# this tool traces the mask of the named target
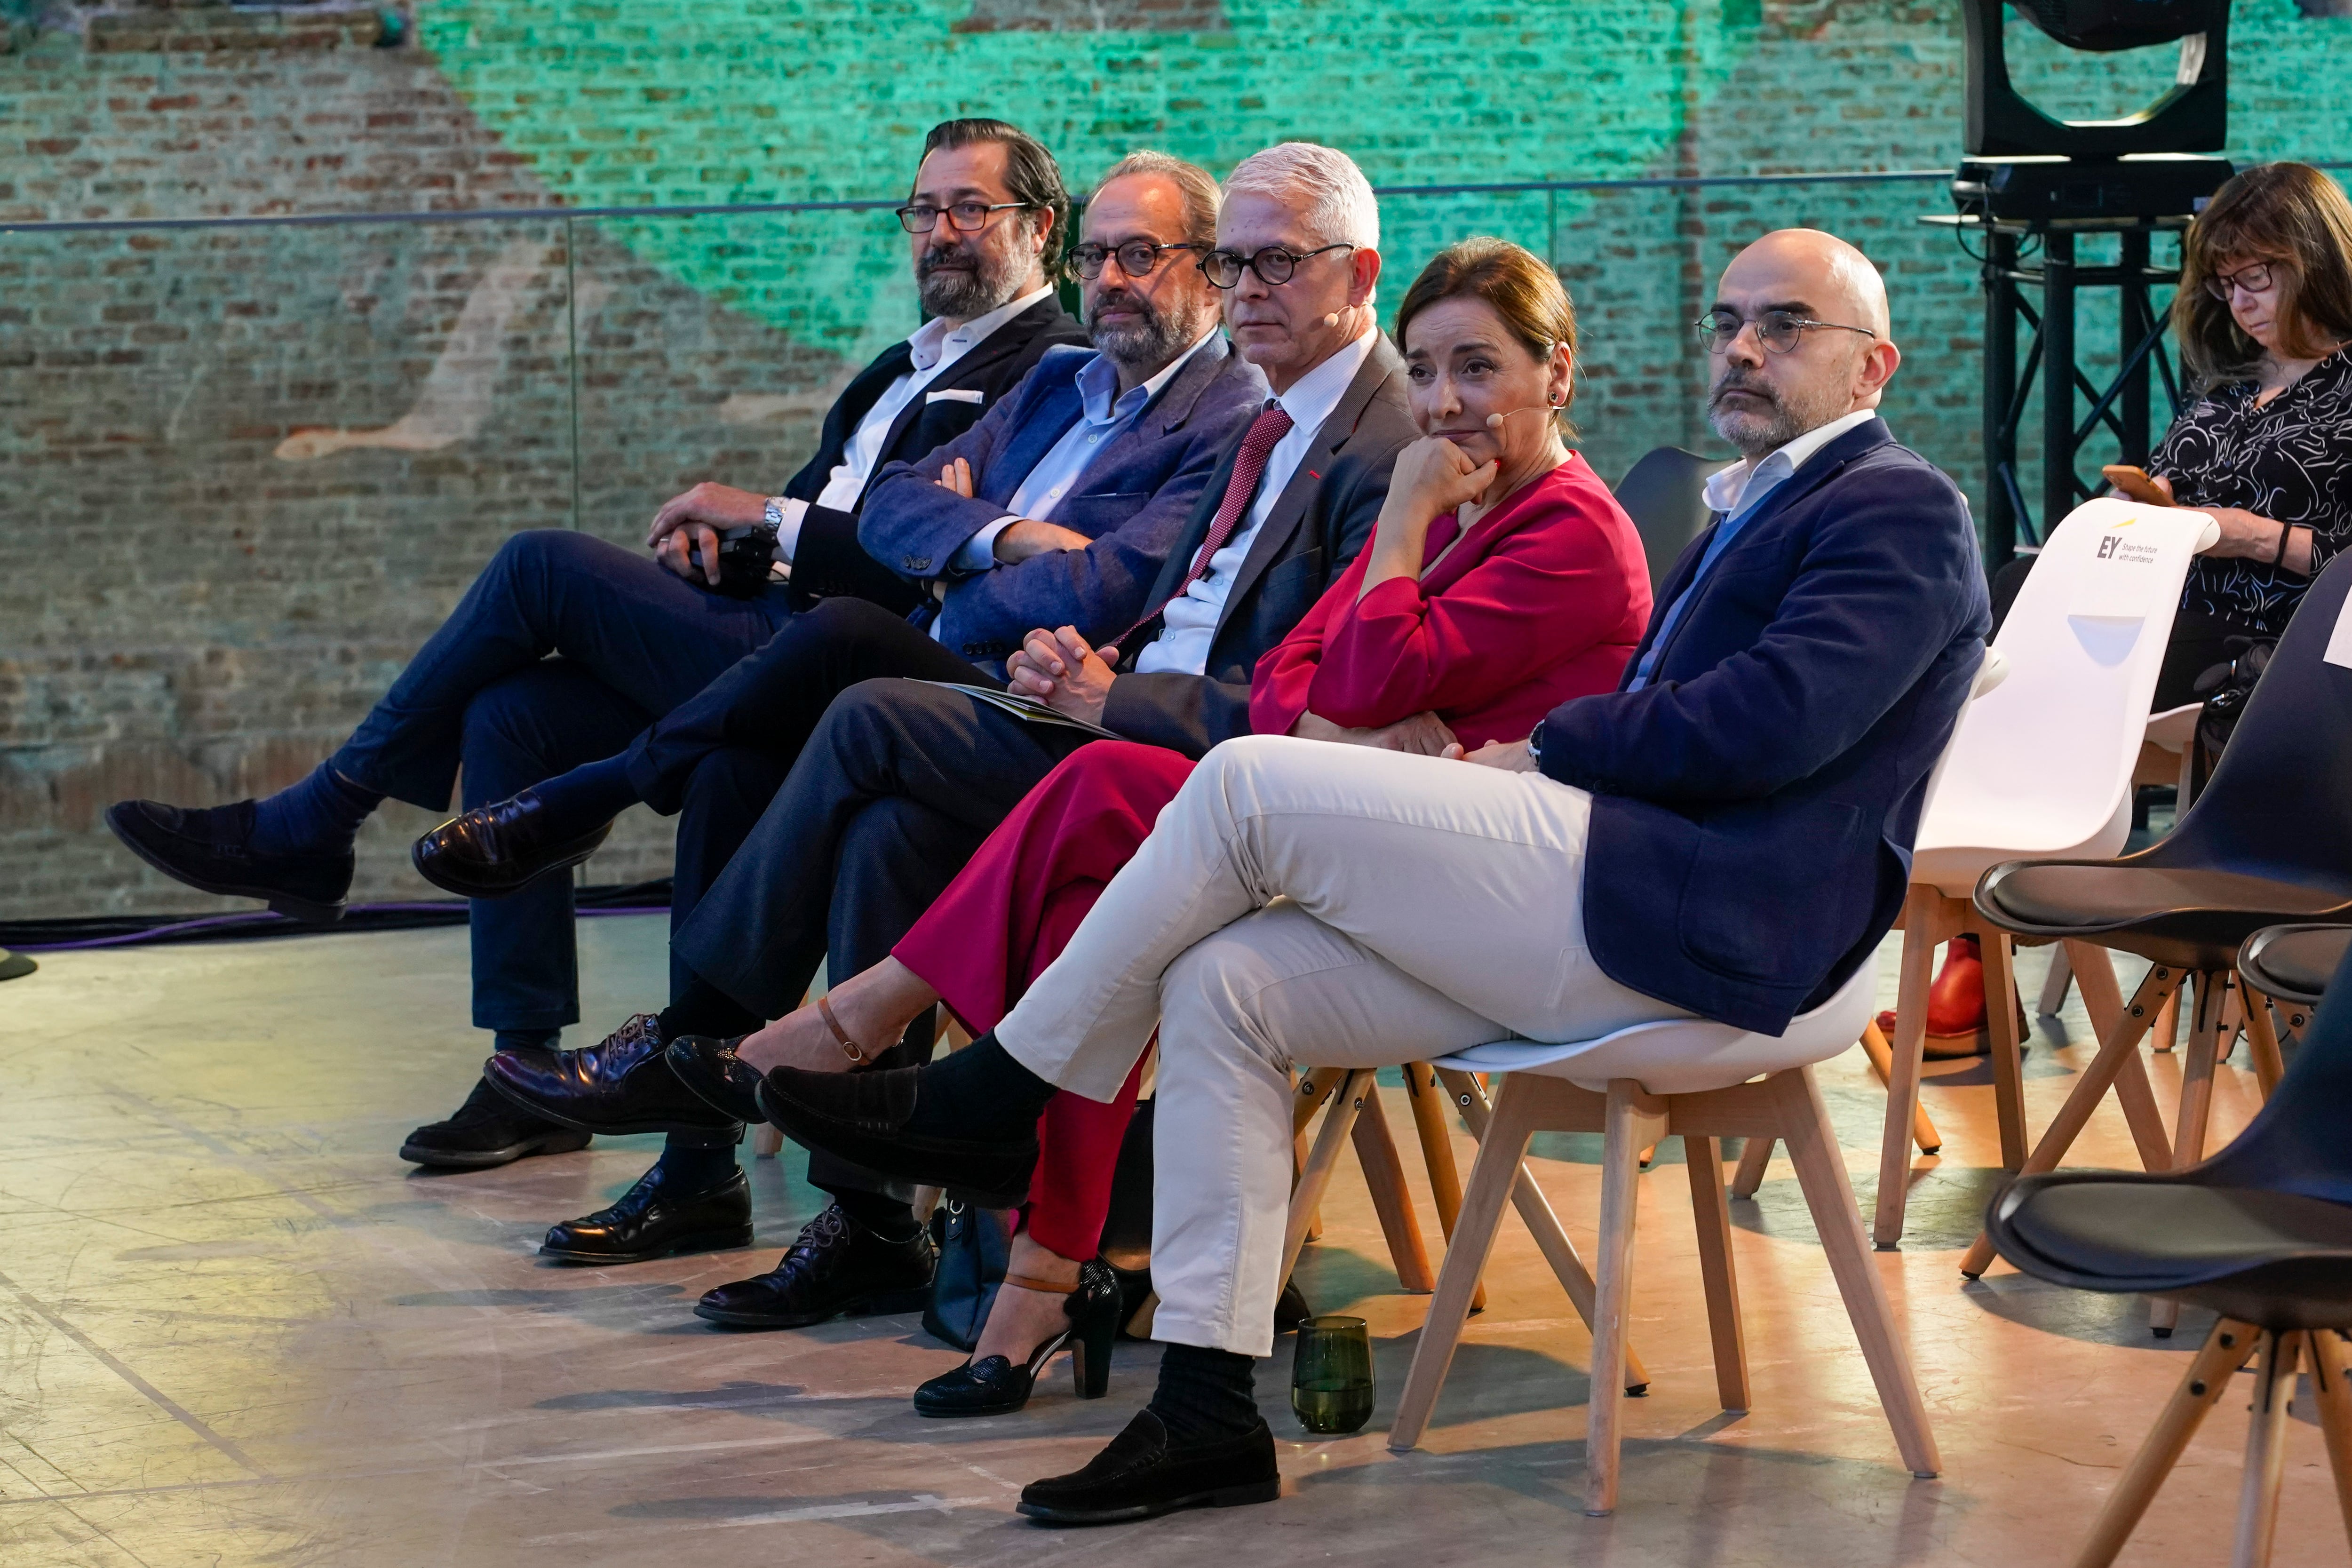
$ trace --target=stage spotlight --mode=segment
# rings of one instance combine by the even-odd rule
[[[2062,121],[2034,107],[2011,85],[2004,48],[2005,0],[1963,0],[1968,56],[1964,153],[1972,157],[2049,156],[2116,158],[2133,154],[2199,153],[2221,150],[2226,135],[2227,0],[2015,0],[2016,10],[2054,40],[2074,50],[2107,53],[2180,42],[2179,63],[2173,86],[2137,112],[2112,121]]]

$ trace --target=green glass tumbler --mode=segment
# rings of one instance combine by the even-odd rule
[[[1376,1396],[1373,1363],[1366,1320],[1350,1316],[1322,1316],[1307,1319],[1297,1331],[1292,1386],[1292,1408],[1307,1430],[1318,1435],[1344,1435],[1360,1430],[1373,1413]]]

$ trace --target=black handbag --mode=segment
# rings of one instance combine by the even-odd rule
[[[982,1209],[960,1200],[948,1200],[935,1212],[934,1224],[940,1227],[938,1261],[930,1296],[921,1319],[926,1332],[967,1353],[972,1350],[1008,1267],[1014,1215],[1011,1212]]]
[[[2231,658],[2200,673],[2191,690],[2203,703],[2194,733],[2189,800],[2179,801],[2178,808],[2184,811],[2207,783],[2261,677],[2276,650],[2276,639],[2231,637],[2224,644]]]

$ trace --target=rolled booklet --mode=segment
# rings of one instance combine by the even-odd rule
[[[1060,713],[1036,699],[1013,691],[964,683],[940,681],[919,682],[965,694],[974,700],[1027,722],[1068,728],[1106,739],[1124,738],[1107,728]]]

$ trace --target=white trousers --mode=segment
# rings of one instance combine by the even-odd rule
[[[1510,1036],[1560,1042],[1688,1013],[1612,982],[1592,961],[1584,938],[1580,894],[1591,797],[1538,774],[1280,736],[1229,741],[1208,754],[1064,950],[994,1031],[1002,1047],[1048,1081],[1097,1100],[1111,1100],[1158,1026],[1153,1265],[1156,1339],[1260,1355],[1269,1353],[1291,1175],[1291,1068],[1376,1066],[1427,1058]]]

